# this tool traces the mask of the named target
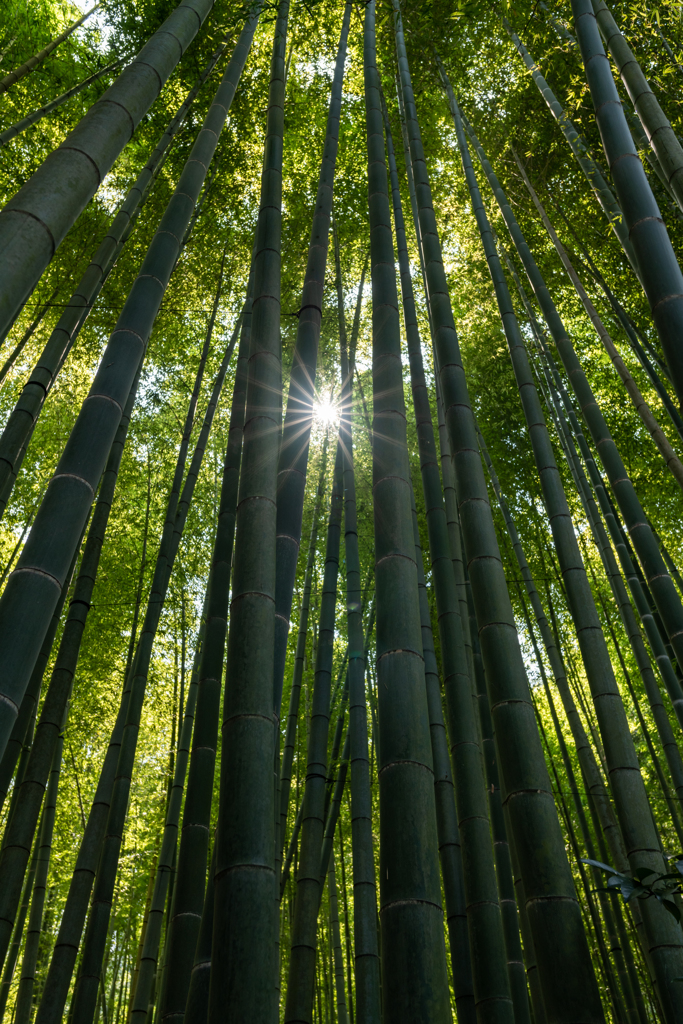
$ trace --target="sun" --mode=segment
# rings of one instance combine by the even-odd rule
[[[321,395],[314,403],[313,410],[315,420],[325,425],[335,423],[339,418],[339,409],[337,404],[331,394],[325,396]]]

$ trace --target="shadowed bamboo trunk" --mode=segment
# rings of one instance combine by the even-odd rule
[[[460,835],[470,949],[487,948],[487,957],[475,957],[471,967],[477,1018],[480,1022],[514,1020],[507,972],[503,930],[496,886],[496,876],[479,736],[465,647],[445,509],[442,493],[430,407],[424,372],[394,152],[387,116],[385,123],[403,301],[404,318],[411,373],[411,381],[430,549],[430,567],[436,600],[458,818],[462,823]],[[442,857],[445,893],[454,897],[463,879],[453,876],[447,880]],[[456,943],[452,950],[454,972],[461,970]],[[443,800],[437,794],[437,826]],[[448,868],[452,873],[456,863],[447,857]],[[447,918],[457,912],[446,904]],[[469,980],[466,976],[458,987],[466,988]],[[443,772],[443,755],[439,750],[439,765]],[[422,624],[423,641],[429,616]],[[418,564],[418,584],[422,573]],[[432,680],[433,666],[427,679]],[[439,693],[438,674],[435,687]],[[435,705],[432,695],[429,708]]]
[[[248,55],[258,18],[256,14],[245,25],[221,84],[165,212],[102,357],[95,379],[79,414],[19,560],[0,600],[0,695],[6,708],[0,721],[0,757],[5,745],[70,561],[121,418],[122,409],[142,358],[180,247],[179,239],[188,223]]]
[[[277,1016],[277,881],[274,870],[275,816],[273,691],[275,607],[277,465],[282,412],[282,354],[280,316],[283,118],[284,114],[284,72],[289,0],[280,0],[272,49],[266,133],[254,259],[254,294],[240,485],[237,511],[221,749],[220,803],[216,837],[215,903],[209,1017],[211,1024],[230,1018],[273,1024]]]
[[[437,360],[445,415],[452,450],[461,523],[495,732],[504,802],[507,806],[510,825],[508,833],[516,849],[524,885],[527,913],[533,938],[547,1015],[550,1021],[576,1020],[601,1022],[603,1018],[600,1000],[537,728],[480,461],[471,407],[453,317],[401,28],[397,20],[397,46],[422,235]]]
[[[590,0],[573,0],[572,7],[576,31],[604,150],[622,208],[654,321],[679,401],[683,401],[683,348],[679,342],[683,326],[683,276],[645,172],[629,132],[608,59],[605,54]]]
[[[432,752],[422,646],[411,507],[412,490],[406,441],[406,422],[400,348],[400,327],[375,38],[375,2],[371,0],[365,11],[364,66],[368,159],[368,191],[371,240],[373,352],[373,474],[377,627],[376,638],[379,706],[380,904],[383,1020],[387,1024],[410,1020],[416,1024],[443,1024],[450,1016],[438,856]]]

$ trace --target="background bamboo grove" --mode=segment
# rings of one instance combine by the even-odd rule
[[[106,0],[94,7],[66,0],[9,0],[0,13],[0,1019],[8,1024],[446,1024],[681,1024],[683,1008],[683,12],[672,2],[564,0],[486,4],[473,0]]]

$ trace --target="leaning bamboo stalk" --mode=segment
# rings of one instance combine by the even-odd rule
[[[638,414],[679,486],[683,489],[683,466],[626,366],[580,280],[552,224],[514,149],[513,154],[521,175],[554,246],[584,308],[620,377]]]
[[[428,176],[402,33],[398,33],[399,60],[421,225],[434,332],[434,344],[455,471],[461,522],[492,713],[504,796],[509,812],[511,842],[516,846],[523,878],[528,914],[549,1018],[574,1013],[577,1019],[601,1020],[602,1013],[569,866],[529,694],[529,689],[478,452],[471,406],[455,328]]]
[[[131,234],[137,218],[165,161],[170,146],[202,86],[210,75],[227,45],[223,42],[213,54],[193,87],[161,136],[156,146],[128,192],[118,212],[66,305],[5,424],[0,440],[0,517],[4,513],[30,439],[45,401],[99,294],[107,277]]]
[[[92,904],[83,944],[83,957],[74,994],[74,1015],[88,1022],[94,1012],[122,840],[140,726],[140,721],[154,641],[175,561],[223,384],[236,339],[236,331],[229,342],[215,379],[182,491],[177,501],[177,510],[169,529],[169,516],[164,526],[146,613],[133,665],[131,691],[100,862],[94,884]],[[174,508],[176,491],[172,490],[168,511]],[[189,438],[189,431],[186,427],[185,435]]]
[[[0,146],[4,145],[32,125],[36,123],[94,82],[120,66],[123,60],[119,59],[100,69],[69,90],[25,117],[15,124],[0,133]]]
[[[345,61],[352,5],[348,1],[345,6],[330,97],[325,137],[309,244],[307,263],[297,324],[297,334],[292,360],[287,406],[283,427],[278,469],[276,622],[274,686],[274,710],[279,720],[292,599],[301,537],[303,508],[314,400],[317,361],[321,324],[328,244],[338,143]]]
[[[137,126],[159,94],[169,76],[203,24],[213,5],[213,0],[183,0],[104,94],[89,110],[75,128],[10,200],[0,214],[0,336],[21,308],[70,228],[99,187],[117,157],[130,140]]]
[[[55,747],[49,780],[47,786],[38,843],[38,856],[30,911],[28,919],[21,973],[14,1014],[15,1024],[29,1024],[32,1015],[33,997],[40,941],[42,934],[46,892],[53,838],[59,780],[62,763],[63,745],[63,731]]]
[[[7,1002],[22,941],[31,898],[37,865],[40,842],[36,841],[31,854],[30,864],[23,890],[21,902],[12,934],[11,942],[5,962],[0,985],[0,1019],[4,1019]]]
[[[85,13],[45,47],[7,75],[0,82],[0,93],[7,91],[10,87],[32,71],[37,66],[57,47],[63,42],[94,13],[99,9],[101,5],[97,4]]]
[[[431,577],[435,592],[455,790],[462,848],[462,862],[470,948],[487,948],[487,957],[473,957],[471,967],[477,1016],[481,1021],[515,1019],[521,1024],[524,1018],[514,1013],[507,970],[503,925],[498,899],[493,847],[491,840],[485,779],[465,646],[438,464],[431,412],[424,371],[394,151],[388,119],[385,111],[385,127],[402,292],[404,319],[410,364],[411,382],[428,531]],[[451,957],[457,971],[455,949]],[[422,630],[424,649],[425,625],[423,621]],[[437,798],[437,826],[440,802]]]
[[[412,493],[406,437],[406,418],[401,361],[400,324],[375,37],[375,4],[373,0],[365,8],[364,68],[368,163],[368,189],[371,241],[373,357],[373,476],[377,628],[376,645],[379,730],[380,874],[380,907],[383,1019],[388,1024],[409,1019],[417,1024],[442,1024],[450,1015],[438,856],[432,750],[421,643],[421,629],[411,509]]]
[[[50,619],[63,579],[88,513],[139,364],[142,358],[180,247],[179,239],[188,223],[248,55],[258,18],[256,14],[246,23],[210,109],[157,230],[102,357],[96,376],[77,418],[15,570],[8,581],[0,601],[0,670],[3,680],[0,691],[7,709],[0,720],[0,757],[4,749],[31,670]]]
[[[600,32],[618,69],[632,103],[647,135],[649,143],[657,158],[666,180],[680,208],[683,209],[683,150],[669,121],[660,106],[636,58],[604,0],[592,0],[592,5]]]
[[[679,342],[683,324],[683,275],[642,164],[636,153],[625,119],[608,59],[605,54],[590,0],[573,0],[572,8],[577,36],[606,157],[621,204],[654,322],[679,400],[683,400],[683,354]]]
[[[254,297],[239,496],[237,509],[227,661],[222,722],[220,796],[216,837],[215,908],[208,1020],[213,1024],[226,1018],[272,1022],[277,1014],[277,879],[275,873],[275,818],[273,688],[275,611],[277,466],[282,410],[282,348],[280,330],[283,112],[284,108],[284,63],[290,0],[280,0],[271,56],[266,132],[254,258]]]
[[[597,199],[611,227],[618,239],[636,276],[640,275],[636,255],[630,240],[621,207],[615,197],[594,161],[590,158],[585,144],[557,98],[552,91],[529,52],[513,29],[507,19],[503,17],[502,22],[511,40],[532,76],[533,80],[564,135],[587,180],[593,189]]]
[[[31,323],[27,328],[17,344],[13,349],[0,370],[0,387],[3,384],[10,370],[13,366],[21,353],[39,325],[51,308],[52,304],[60,289],[56,288],[46,303],[42,305]]]

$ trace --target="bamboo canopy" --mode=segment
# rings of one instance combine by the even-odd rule
[[[447,0],[240,0],[106,0],[90,9],[78,0],[7,0],[0,24],[0,1024],[679,1024],[683,1022],[683,31],[679,4],[589,0],[493,4]]]

